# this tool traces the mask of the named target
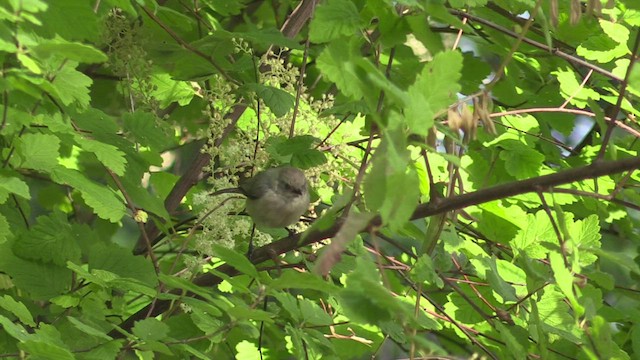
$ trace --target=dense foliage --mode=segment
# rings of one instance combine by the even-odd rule
[[[0,163],[0,358],[61,359],[163,358],[240,359],[464,358],[629,359],[640,357],[640,189],[639,124],[640,68],[637,64],[640,41],[640,5],[637,0],[397,0],[252,0],[9,0],[0,2]],[[223,191],[259,170],[284,164],[304,169],[310,184],[313,205],[304,220],[290,229],[253,229],[241,197]],[[250,238],[257,248],[246,256]]]

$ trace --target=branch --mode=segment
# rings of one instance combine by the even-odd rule
[[[602,68],[589,63],[579,58],[566,53],[558,49],[528,38],[523,37],[521,41],[530,45],[549,52],[572,63],[578,64],[608,77],[619,82],[624,80],[603,68]],[[466,18],[470,20],[484,25],[494,29],[514,38],[518,39],[520,35],[506,28],[479,17],[465,12],[454,9],[449,9],[450,13],[459,17]]]
[[[545,191],[553,187],[593,178],[634,170],[640,167],[640,157],[632,157],[620,160],[603,162],[597,161],[590,165],[563,171],[556,173],[491,187],[473,192],[442,199],[434,203],[428,203],[419,205],[411,216],[411,221],[488,202],[532,192]],[[303,234],[297,233],[254,250],[252,254],[251,262],[257,264],[271,259],[276,256],[313,243],[335,236],[342,224],[337,223],[328,229],[311,231]],[[210,273],[205,273],[193,280],[196,286],[213,287],[223,279]],[[126,330],[130,329],[136,321],[145,317],[148,309],[143,308],[124,322],[120,327]],[[232,276],[238,274],[237,269],[225,264],[215,269],[217,272]],[[162,300],[157,302],[152,316],[158,315],[169,307],[170,301]],[[369,232],[381,226],[383,221],[379,215],[372,219],[367,227],[363,232]],[[111,336],[123,336],[118,332],[112,332]]]
[[[211,159],[210,155],[203,153],[199,153],[198,157],[194,160],[184,175],[178,180],[165,200],[165,208],[171,214],[173,214],[186,194],[199,180],[203,167],[210,163]],[[281,32],[286,36],[291,38],[297,35],[305,23],[312,15],[313,6],[315,0],[303,0],[294,10],[282,27]],[[219,146],[226,137],[235,127],[236,122],[246,109],[246,105],[239,104],[234,107],[232,112],[226,116],[231,121],[214,145]],[[159,240],[156,239],[160,233],[158,227],[151,221],[145,229],[153,245]],[[143,254],[146,250],[146,246],[142,238],[140,238],[134,249],[134,254]]]

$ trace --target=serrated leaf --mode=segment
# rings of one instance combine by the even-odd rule
[[[280,291],[274,291],[272,295],[276,298],[282,308],[287,311],[294,321],[298,322],[302,319],[302,314],[300,309],[298,305],[297,298],[289,293]]]
[[[89,93],[89,88],[93,82],[92,79],[75,69],[76,63],[69,61],[55,74],[55,78],[51,83],[56,90],[56,95],[64,105],[69,105],[76,102],[80,109],[84,109],[88,106],[91,99]]]
[[[160,108],[165,108],[175,101],[181,106],[187,106],[195,94],[194,88],[185,81],[180,81],[172,79],[170,75],[165,73],[161,73],[153,76],[151,80],[152,84],[155,86],[152,93],[159,102]]]
[[[111,189],[105,186],[96,184],[88,179],[79,171],[58,166],[51,173],[51,177],[55,182],[68,185],[80,191],[82,197],[87,204],[93,208],[96,213],[100,218],[108,220],[115,223],[121,219],[126,213],[124,204],[115,194]]]
[[[314,149],[310,149],[308,150],[299,152],[292,154],[291,161],[291,165],[304,170],[312,168],[326,163],[327,159],[324,152]]]
[[[534,259],[544,259],[549,250],[544,244],[553,242],[557,238],[547,215],[542,210],[535,214],[527,214],[527,224],[517,233],[516,237],[512,240],[511,245],[514,250],[514,254],[527,256]]]
[[[314,142],[319,141],[319,140],[313,136],[309,135],[303,135],[299,136],[295,136],[291,138],[285,139],[275,145],[275,148],[279,154],[284,155],[290,155],[300,151],[311,149]]]
[[[91,46],[76,42],[71,42],[58,37],[57,38],[43,42],[35,46],[33,49],[38,55],[45,58],[54,55],[65,57],[65,58],[82,63],[99,63],[107,61],[108,57],[101,51]]]
[[[0,244],[5,243],[11,233],[10,228],[10,227],[5,216],[1,214],[0,215]],[[2,288],[1,284],[0,283],[0,288]]]
[[[59,211],[55,211],[49,216],[38,216],[35,226],[21,234],[13,245],[13,250],[16,255],[25,259],[38,260],[46,263],[51,262],[59,266],[64,266],[67,261],[79,261],[81,251],[76,239],[79,234],[74,234],[65,214]]]
[[[9,295],[5,295],[2,297],[0,297],[0,307],[11,313],[17,317],[20,322],[31,327],[35,327],[36,323],[34,322],[33,317],[27,307],[21,302],[17,301]]]
[[[99,37],[101,28],[99,21],[96,21],[96,15],[93,9],[93,5],[81,0],[67,0],[65,1],[59,1],[47,2],[48,9],[46,13],[46,20],[42,26],[44,33],[50,33],[51,39],[55,33],[65,39],[74,41],[81,40],[97,41]],[[69,19],[73,19],[72,23]]]
[[[2,315],[0,315],[0,325],[2,325],[2,329],[10,336],[18,340],[23,341],[28,338],[29,334],[21,325],[13,323],[13,321]]]
[[[0,173],[0,204],[5,202],[8,194],[14,194],[19,196],[27,200],[31,198],[28,185],[22,180],[16,177],[6,175]]]
[[[38,262],[25,260],[13,255],[9,244],[5,244],[0,247],[0,251],[3,255],[0,259],[0,270],[9,275],[16,287],[29,293],[33,299],[48,299],[59,295],[68,289],[71,283],[71,272],[67,268],[58,266],[53,264],[46,264]]]
[[[295,101],[295,97],[291,94],[281,89],[265,85],[252,83],[254,84],[246,84],[245,87],[250,90],[255,92],[264,102],[267,107],[271,110],[276,117],[283,117],[293,108]]]
[[[551,287],[546,287],[542,296],[536,303],[539,313],[540,320],[543,322],[543,330],[561,335],[574,342],[578,343],[580,339],[581,330],[576,327],[569,305],[565,301],[564,295]]]
[[[505,149],[499,153],[501,159],[505,161],[505,168],[507,172],[518,180],[522,180],[534,177],[540,175],[540,170],[545,159],[544,155],[527,145],[517,140],[509,139],[498,142],[499,145]]]
[[[23,53],[17,53],[17,58],[24,67],[33,73],[37,74],[41,74],[42,70],[35,60]]]
[[[91,336],[107,340],[112,340],[112,337],[108,336],[104,331],[97,328],[93,326],[89,325],[74,317],[66,316],[67,320],[76,327],[80,331]]]
[[[242,273],[248,275],[252,277],[257,277],[258,273],[254,265],[250,262],[248,258],[242,254],[234,250],[226,248],[215,243],[212,247],[215,256],[219,258],[229,265],[233,267]]]
[[[236,32],[232,33],[233,36],[242,38],[244,40],[249,41],[259,46],[263,46],[266,44],[276,45],[290,49],[302,49],[303,47],[299,42],[294,39],[287,37],[281,32],[274,28],[260,28],[252,31],[244,32]],[[222,2],[228,2],[227,0]]]
[[[325,281],[319,276],[315,274],[307,272],[302,273],[290,270],[285,270],[280,277],[273,280],[269,285],[270,288],[278,290],[283,289],[307,289],[316,290],[330,294],[336,293],[339,289],[339,288],[331,283]]]
[[[162,151],[172,144],[166,129],[163,127],[162,123],[158,123],[154,115],[147,112],[142,112],[138,111],[133,113],[127,113],[123,115],[124,124],[124,128],[132,134],[135,141],[144,146],[148,146],[157,151]]]
[[[214,333],[219,330],[224,326],[224,322],[219,319],[219,316],[214,313],[213,314],[207,311],[195,307],[190,315],[190,317],[197,328],[206,333]]]
[[[86,139],[80,136],[76,136],[75,141],[83,150],[94,154],[103,165],[119,176],[123,176],[124,175],[127,162],[125,154],[116,147],[96,140]]]
[[[597,215],[591,215],[583,220],[577,221],[569,227],[569,231],[570,235],[569,240],[572,243],[573,247],[579,251],[579,264],[583,267],[593,264],[599,258],[593,253],[598,249],[600,249],[601,245],[600,241],[601,237],[599,220]]]
[[[505,281],[499,272],[498,267],[497,261],[503,262],[502,267],[504,267],[504,260],[500,260],[493,257],[491,259],[483,258],[483,260],[486,260],[485,263],[489,268],[487,271],[486,276],[492,289],[498,294],[502,297],[503,301],[516,302],[518,299],[514,287]],[[527,278],[523,275],[522,280],[524,280]]]
[[[41,341],[27,340],[20,343],[19,346],[22,350],[31,355],[32,358],[38,358],[56,360],[76,360],[70,350],[57,344]]]
[[[123,278],[135,279],[151,288],[157,287],[158,279],[152,264],[150,261],[142,256],[134,256],[131,251],[114,244],[109,244],[99,243],[92,246],[89,253],[89,261],[88,259],[89,268],[92,272],[97,269],[114,273]]]
[[[54,135],[46,134],[24,134],[19,140],[17,145],[18,153],[22,161],[20,166],[37,170],[49,171],[58,165],[57,159],[59,155],[60,139]]]
[[[255,344],[246,340],[241,340],[235,347],[236,359],[258,359],[261,357],[261,353]]]
[[[622,24],[612,22],[604,19],[600,19],[600,26],[604,33],[593,36],[586,37],[584,42],[576,49],[577,54],[589,60],[594,60],[603,63],[607,63],[616,58],[623,57],[629,53],[629,49],[626,44],[629,38],[629,30]]]
[[[570,270],[566,266],[564,260],[561,254],[557,252],[551,252],[549,255],[550,264],[554,275],[554,278],[558,287],[562,292],[570,301],[575,311],[578,315],[582,314],[584,310],[578,303],[573,291],[573,279],[574,277]]]
[[[407,124],[412,132],[416,134],[426,136],[433,125],[435,114],[447,108],[457,100],[456,94],[461,88],[458,82],[460,78],[461,74],[463,59],[461,54],[457,51],[449,51],[438,53],[429,64],[428,63],[417,77],[415,83],[408,88],[408,104],[405,110],[405,117]]]
[[[570,99],[570,103],[579,108],[585,108],[590,100],[596,101],[600,100],[600,94],[594,90],[580,85],[582,82],[577,80],[575,72],[570,69],[561,69],[552,73],[556,76],[560,84],[561,95],[566,99]]]
[[[407,144],[400,124],[389,120],[390,123],[381,144],[377,149],[374,155],[372,169],[366,178],[363,186],[366,203],[368,208],[373,211],[380,211],[384,223],[389,225],[396,230],[402,228],[409,219],[418,202],[420,195],[419,181],[417,173],[414,167],[408,165],[410,153],[406,148]],[[398,189],[403,189],[399,193]]]
[[[499,333],[501,338],[506,345],[510,355],[517,360],[523,360],[527,358],[527,352],[523,344],[527,344],[528,341],[527,332],[523,329],[519,327],[508,327],[497,321],[495,324],[496,329]]]
[[[353,2],[348,0],[330,0],[317,7],[312,21],[309,28],[309,35],[310,41],[317,43],[326,42],[345,36],[349,37],[353,36],[358,32],[361,22],[358,10]]]
[[[156,341],[161,340],[166,338],[169,332],[169,326],[165,324],[154,318],[148,318],[143,320],[135,322],[135,324],[132,329],[133,334],[146,341]]]
[[[439,288],[442,288],[444,285],[443,281],[438,275],[435,270],[433,262],[431,258],[428,254],[422,254],[416,263],[411,272],[412,278],[419,282],[425,282],[430,285],[434,285]]]
[[[344,41],[338,41],[330,43],[317,58],[317,66],[328,80],[334,83],[342,93],[353,100],[361,100],[364,95],[363,88],[364,86],[359,72],[353,60],[358,57],[355,51],[355,40],[350,42]]]

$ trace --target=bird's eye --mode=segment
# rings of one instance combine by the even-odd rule
[[[287,183],[284,183],[284,186],[287,191],[293,193],[297,194],[301,194],[301,191],[293,186]]]

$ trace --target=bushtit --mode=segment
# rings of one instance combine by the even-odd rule
[[[302,171],[296,168],[288,166],[282,166],[265,170],[246,180],[242,181],[239,186],[240,191],[247,197],[246,204],[246,212],[250,215],[257,226],[272,228],[284,227],[296,223],[309,207],[310,200],[306,177]]]

